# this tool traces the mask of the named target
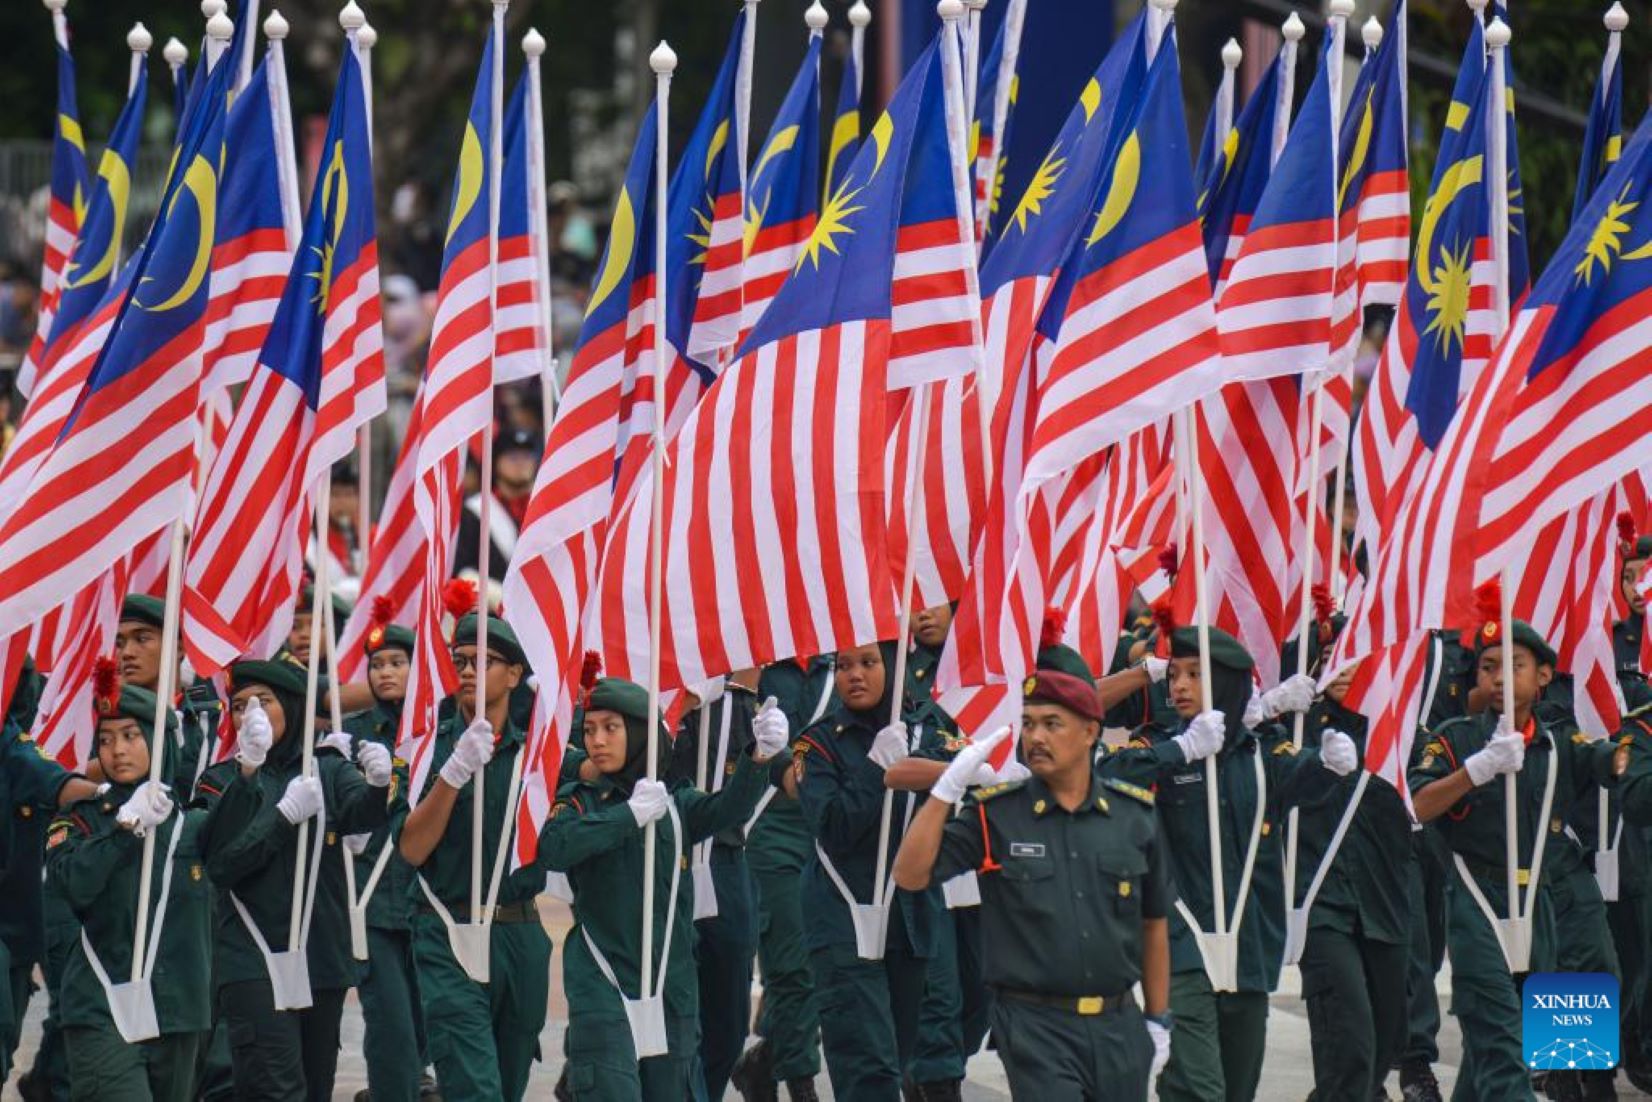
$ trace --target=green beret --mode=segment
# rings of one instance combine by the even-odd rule
[[[1040,669],[1025,681],[1023,687],[1025,703],[1058,705],[1086,719],[1099,721],[1103,718],[1093,680],[1060,669],[1047,667],[1041,662]]]
[[[122,604],[120,612],[120,621],[145,623],[161,629],[164,625],[164,601],[144,594],[133,594],[126,597]]]
[[[1036,666],[1038,671],[1053,671],[1068,675],[1084,682],[1093,689],[1095,684],[1095,678],[1081,655],[1073,648],[1065,644],[1057,643],[1043,648],[1037,653]]]
[[[353,607],[335,592],[331,597],[332,610],[335,623],[341,627],[348,618]],[[301,590],[296,610],[300,613],[312,613],[314,604],[314,583],[306,581]]]
[[[375,625],[368,633],[364,646],[365,653],[371,656],[382,650],[394,648],[404,650],[410,657],[415,651],[415,637],[413,631],[398,624]],[[490,625],[490,639],[492,629]]]
[[[1626,561],[1638,561],[1652,558],[1652,536],[1643,536],[1636,539],[1630,552],[1626,556]]]
[[[233,663],[229,668],[229,682],[232,693],[254,684],[289,693],[302,697],[307,693],[307,672],[305,668],[286,661],[272,660],[246,660]]]
[[[506,622],[494,615],[487,618],[488,648],[505,658],[508,663],[528,667],[527,660],[515,633]],[[452,636],[454,646],[473,644],[477,633],[477,614],[473,612],[467,614],[458,621]]]
[[[1515,645],[1523,647],[1531,653],[1539,663],[1553,666],[1557,665],[1558,657],[1555,651],[1541,635],[1527,621],[1515,619],[1512,626]],[[1487,620],[1475,636],[1474,654],[1477,660],[1487,648],[1501,645],[1500,621]]]
[[[97,707],[99,719],[121,716],[130,718],[138,723],[146,739],[152,739],[157,701],[153,691],[134,685],[126,684],[121,687],[117,701],[97,701]],[[175,727],[175,717],[169,708],[165,714],[168,731]]]
[[[1247,674],[1254,667],[1254,660],[1236,638],[1219,629],[1210,626],[1208,633],[1210,661],[1212,665]],[[1176,629],[1171,636],[1171,656],[1177,658],[1199,658],[1199,629],[1195,626],[1185,626]]]
[[[603,678],[593,686],[583,706],[585,713],[596,711],[611,711],[646,724],[649,714],[647,689],[633,682],[618,678]]]

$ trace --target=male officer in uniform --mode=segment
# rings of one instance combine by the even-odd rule
[[[1091,768],[1102,719],[1093,686],[1070,674],[1042,668],[1026,684],[1021,749],[1033,776],[1027,781],[981,788],[955,817],[953,809],[1009,730],[963,748],[935,784],[904,838],[893,869],[896,885],[915,892],[969,870],[978,872],[981,891],[985,975],[995,994],[991,1023],[1013,1096],[1037,1099],[1142,1098],[1170,1050],[1168,915],[1172,891],[1149,792],[1121,780],[1103,780]],[[1137,1007],[1131,988],[1140,980],[1147,1014]]]

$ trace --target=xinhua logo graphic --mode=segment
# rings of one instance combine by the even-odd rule
[[[1605,973],[1538,973],[1526,978],[1523,995],[1523,1047],[1530,1070],[1605,1070],[1615,1068],[1619,1061],[1619,984],[1617,978]]]

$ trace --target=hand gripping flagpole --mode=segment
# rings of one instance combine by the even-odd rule
[[[649,635],[647,778],[657,778],[659,753],[661,640],[663,616],[663,517],[665,462],[665,386],[667,345],[667,275],[669,107],[670,87],[678,56],[663,39],[648,58],[656,79],[657,132],[654,169],[655,181],[653,361],[654,421],[651,448],[652,483],[649,558]],[[639,1001],[648,999],[653,991],[653,938],[656,823],[650,821],[644,832]]]
[[[1314,622],[1312,583],[1316,554],[1315,533],[1323,491],[1320,462],[1325,389],[1338,367],[1334,317],[1327,317],[1327,363],[1322,376],[1314,386],[1310,401],[1309,429],[1306,441],[1308,472],[1300,566],[1300,601],[1297,636],[1296,675],[1306,676],[1309,666],[1308,633]],[[1336,235],[1336,250],[1340,255],[1340,214],[1337,209],[1339,154],[1338,149],[1342,62],[1347,20],[1354,8],[1353,0],[1331,0],[1329,31],[1333,40],[1327,55],[1329,99],[1329,176],[1333,206],[1333,231]],[[1283,884],[1287,916],[1286,963],[1294,963],[1300,958],[1313,898],[1308,893],[1298,907],[1295,886],[1299,845],[1300,807],[1293,804],[1288,811]],[[1300,710],[1292,716],[1292,745],[1299,751],[1303,743],[1305,716]],[[1334,316],[1340,258],[1332,265],[1330,307]],[[1242,907],[1253,863],[1247,862],[1238,904]],[[1325,864],[1335,856],[1329,852]]]
[[[536,298],[536,321],[542,331],[541,400],[542,429],[547,435],[560,397],[552,299],[551,256],[547,210],[548,204],[542,85],[542,57],[547,47],[546,39],[536,29],[531,29],[523,36],[522,47],[526,59],[528,86],[526,145],[529,160],[528,205],[538,291]]]

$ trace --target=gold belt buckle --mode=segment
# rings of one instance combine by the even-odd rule
[[[1525,868],[1520,868],[1516,870],[1516,882],[1518,886],[1523,887],[1529,886],[1530,874],[1530,870]]]
[[[1098,996],[1087,996],[1077,999],[1076,1010],[1079,1015],[1088,1016],[1098,1015],[1102,1013],[1105,1003],[1104,997]]]

